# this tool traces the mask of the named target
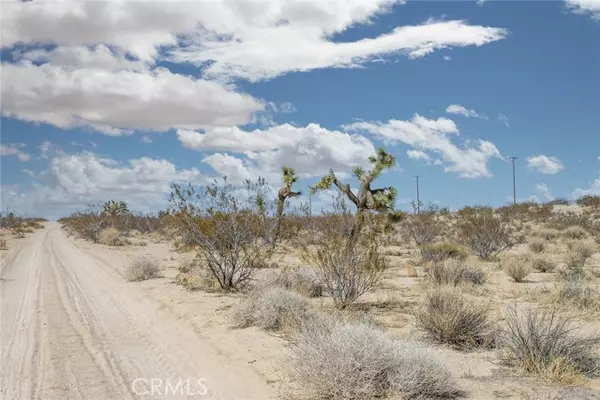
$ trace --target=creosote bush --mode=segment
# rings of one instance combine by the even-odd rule
[[[531,239],[528,244],[529,250],[533,253],[541,253],[546,249],[546,245],[545,241],[537,239]]]
[[[600,371],[600,361],[595,353],[596,348],[600,343],[600,337],[596,336],[584,337],[576,335],[571,319],[558,313],[554,310],[547,312],[529,310],[520,315],[514,308],[507,313],[506,328],[501,335],[501,359],[505,364],[519,368],[526,373],[533,374],[548,380],[566,384],[576,383],[583,376],[596,377]]]
[[[310,318],[310,313],[309,306],[306,299],[299,294],[279,287],[273,287],[254,291],[234,313],[234,321],[235,325],[242,328],[254,325],[267,330],[280,331],[285,331],[289,332],[294,330],[302,324],[304,320]]]
[[[410,239],[414,240],[418,247],[432,243],[442,232],[442,226],[434,209],[426,209],[419,213],[416,213],[407,217],[402,224],[404,232],[408,235]]]
[[[404,399],[454,398],[462,394],[451,378],[450,373],[436,357],[433,352],[416,343],[402,340],[393,340],[383,332],[373,326],[360,323],[347,323],[333,318],[323,317],[308,320],[301,328],[293,342],[286,367],[291,381],[288,398],[299,398],[313,400],[363,400],[393,396],[400,396]]]
[[[8,250],[8,248],[7,241],[4,239],[0,239],[0,250]]]
[[[306,297],[320,297],[323,293],[323,286],[320,284],[317,276],[313,270],[305,267],[298,267],[294,268],[290,267],[285,267],[275,276],[272,282],[273,285],[282,287],[288,290],[294,291]]]
[[[534,232],[533,235],[537,237],[541,238],[547,241],[551,241],[555,240],[559,237],[560,237],[561,233],[560,231],[553,229],[541,229],[541,230]]]
[[[465,260],[468,256],[468,252],[462,246],[452,243],[443,242],[439,243],[427,244],[420,246],[420,252],[421,256],[424,261],[441,261],[447,259],[452,259]]]
[[[600,292],[597,287],[597,284],[592,284],[581,278],[574,278],[566,281],[558,290],[558,299],[560,303],[570,305],[583,310],[598,309],[600,308]]]
[[[533,269],[539,272],[545,273],[554,271],[555,267],[556,267],[556,263],[552,261],[548,258],[542,255],[537,255],[532,258],[531,263]]]
[[[437,342],[454,346],[458,348],[483,347],[492,347],[495,342],[496,328],[490,317],[488,308],[482,305],[477,305],[462,292],[456,288],[445,286],[438,286],[428,292],[421,307],[415,313],[416,325],[430,337]]]
[[[457,286],[464,283],[469,283],[477,285],[481,285],[485,283],[487,279],[485,272],[478,268],[471,267],[461,260],[450,259],[449,260],[434,262],[425,267],[425,272],[428,279],[433,283],[437,285],[448,285]]]
[[[160,277],[161,269],[157,261],[151,258],[145,257],[141,257],[132,261],[128,266],[125,274],[128,281],[141,281],[150,279]]]
[[[562,235],[566,238],[576,240],[584,239],[587,235],[587,231],[581,227],[579,226],[570,226],[562,232]]]
[[[99,235],[99,242],[106,245],[111,246],[123,246],[129,243],[128,241],[122,237],[120,231],[115,228],[106,228],[101,231]]]
[[[465,215],[460,218],[458,229],[459,236],[463,242],[469,246],[474,253],[484,260],[490,260],[497,256],[501,251],[507,249],[513,245],[513,240],[511,236],[511,231],[507,223],[502,221],[500,218],[494,215],[492,210],[484,208],[480,208],[473,212]]]
[[[510,277],[516,282],[524,282],[526,278],[532,271],[531,261],[526,257],[507,257],[501,261],[501,265],[505,273]]]

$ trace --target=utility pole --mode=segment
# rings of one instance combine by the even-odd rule
[[[508,157],[512,160],[512,164],[513,180],[513,205],[515,205],[517,204],[516,197],[516,183],[515,164],[515,160],[518,158],[514,156],[512,156]]]
[[[420,212],[420,207],[421,203],[420,202],[419,183],[419,178],[422,176],[416,175],[415,174],[416,182],[416,190],[417,202],[416,200],[417,208],[417,214],[421,213]]]

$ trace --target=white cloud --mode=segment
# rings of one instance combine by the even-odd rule
[[[164,68],[141,72],[129,70],[113,71],[90,68],[81,69],[44,64],[40,66],[25,61],[18,64],[2,64],[2,92],[3,102],[2,111],[4,115],[28,121],[49,123],[61,128],[70,128],[80,126],[90,126],[107,134],[118,135],[132,129],[165,130],[172,128],[182,128],[193,129],[212,126],[242,124],[249,121],[253,113],[262,109],[264,104],[250,96],[226,89],[217,83],[175,74]]]
[[[151,137],[146,135],[142,136],[141,140],[143,143],[147,143],[148,144],[153,143],[153,141]]]
[[[436,152],[447,165],[444,171],[457,173],[461,177],[470,178],[489,177],[491,174],[487,164],[490,158],[502,158],[501,154],[493,143],[487,141],[479,140],[476,146],[459,147],[451,141],[451,135],[459,135],[458,128],[452,120],[446,118],[428,119],[417,114],[410,121],[392,120],[385,123],[377,122],[359,122],[347,125],[346,129],[351,131],[355,130],[369,132],[391,143],[401,142],[422,151]]]
[[[409,158],[414,160],[418,160],[431,161],[431,158],[424,152],[420,150],[408,150],[406,153]]]
[[[600,196],[600,176],[599,176],[592,182],[591,182],[589,187],[584,189],[585,188],[578,188],[574,190],[572,194],[573,198],[577,198],[581,197],[585,195],[593,195]]]
[[[22,150],[26,145],[23,143],[8,143],[4,144],[0,144],[0,156],[17,156],[20,161],[25,162],[29,161],[31,159],[30,155]]]
[[[564,169],[564,165],[562,163],[557,157],[542,155],[536,156],[527,157],[528,167],[532,168],[543,174],[555,174],[559,172]]]
[[[22,172],[34,178],[38,177],[37,176],[37,175],[34,171],[27,169],[22,169]]]
[[[590,14],[593,19],[600,20],[600,0],[566,0],[567,7],[571,10],[576,13],[586,14]]]
[[[498,113],[498,120],[508,128],[510,128],[510,125],[508,119],[505,115],[500,113],[499,115]]]
[[[244,160],[223,154],[210,156],[206,160],[217,172],[229,175],[233,179],[242,179],[249,174],[256,176],[257,174],[267,178],[278,175],[282,165],[292,165],[298,174],[305,177],[323,174],[330,168],[341,172],[348,171],[355,166],[367,164],[368,157],[376,151],[373,145],[366,137],[328,129],[315,124],[309,124],[304,127],[296,127],[289,124],[284,124],[263,129],[258,129],[251,132],[245,131],[237,127],[212,129],[202,134],[194,131],[178,130],[177,135],[179,140],[186,148],[202,151],[208,150],[243,153]],[[237,173],[234,177],[231,168]],[[242,173],[243,168],[248,171]]]
[[[487,120],[488,118],[485,114],[481,114],[477,112],[473,109],[468,109],[461,105],[455,104],[451,105],[449,105],[446,110],[447,113],[452,114],[462,115],[466,117],[472,117],[476,118],[485,119]]]
[[[547,201],[555,200],[553,199],[555,198],[546,184],[537,184],[536,187],[536,191]]]
[[[443,59],[446,61],[450,61],[452,60],[451,56],[443,56]]]

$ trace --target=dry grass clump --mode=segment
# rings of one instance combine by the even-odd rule
[[[319,281],[317,276],[314,271],[305,267],[298,267],[294,268],[290,267],[285,267],[277,274],[273,280],[273,285],[297,292],[306,297],[320,297],[323,293],[323,286]]]
[[[313,400],[362,400],[392,396],[400,396],[405,399],[455,398],[462,394],[452,379],[450,373],[437,358],[433,352],[416,343],[402,340],[393,340],[380,330],[370,325],[359,323],[349,323],[329,318],[316,318],[307,321],[299,331],[289,354],[289,361],[285,364],[290,377],[289,398],[299,398]]]
[[[305,320],[310,317],[310,312],[307,300],[299,294],[280,287],[272,287],[251,294],[235,312],[233,316],[235,325],[242,328],[252,326],[257,326],[267,330],[288,332],[294,330]]]
[[[595,354],[596,347],[600,344],[600,337],[596,336],[584,337],[577,336],[569,318],[559,314],[554,310],[549,312],[527,311],[522,317],[514,308],[508,312],[506,320],[507,326],[501,337],[501,359],[505,364],[519,368],[526,373],[537,375],[544,379],[565,384],[572,384],[578,382],[582,376],[597,376],[600,371],[600,361]]]
[[[559,289],[557,295],[557,300],[561,303],[570,305],[583,310],[600,309],[600,293],[597,287],[597,284],[591,284],[583,279],[569,279]]]
[[[483,208],[470,214],[463,216],[458,226],[458,233],[463,242],[469,246],[472,251],[484,260],[490,260],[496,257],[502,251],[511,247],[514,243],[511,230],[509,225],[493,214],[491,210]]]
[[[529,250],[534,253],[542,253],[546,248],[546,242],[540,239],[533,239],[529,241],[528,246]]]
[[[555,229],[542,229],[533,233],[534,236],[542,238],[547,241],[551,241],[555,240],[559,238],[561,234],[561,232]]]
[[[510,277],[516,282],[524,282],[526,277],[532,272],[532,263],[528,258],[524,257],[507,257],[501,261],[501,265],[505,273]]]
[[[565,261],[566,267],[559,270],[560,275],[565,279],[579,279],[585,277],[585,264],[588,258],[593,254],[595,249],[593,245],[588,242],[566,242],[567,246],[569,249],[565,257]]]
[[[141,257],[132,261],[128,266],[126,270],[125,275],[128,281],[141,281],[150,279],[160,277],[161,269],[157,261],[151,258],[145,257]]]
[[[468,253],[466,249],[459,245],[445,242],[429,244],[427,244],[420,246],[420,252],[421,256],[424,261],[440,261],[452,258],[453,259],[464,260],[468,257]]]
[[[8,247],[6,239],[0,239],[0,250],[8,250]]]
[[[112,228],[107,228],[101,231],[99,235],[99,242],[106,245],[111,246],[123,246],[129,244],[127,240],[121,236],[120,230],[110,227]]]
[[[458,348],[485,347],[494,346],[496,329],[494,324],[490,318],[488,308],[484,306],[475,304],[458,289],[450,287],[437,287],[428,292],[422,305],[415,313],[416,323],[427,335],[437,342],[454,346]]]
[[[196,259],[182,264],[178,268],[179,273],[175,279],[175,283],[181,285],[185,288],[192,291],[198,290],[211,291],[216,291],[220,289],[220,285],[211,270],[204,266],[197,264]]]
[[[576,240],[580,240],[585,238],[587,235],[587,231],[583,228],[579,226],[570,226],[562,232],[563,237],[570,239]]]
[[[547,257],[542,255],[538,255],[531,259],[531,264],[533,269],[539,272],[546,273],[551,272],[556,268],[556,264]]]
[[[469,266],[465,262],[458,260],[451,259],[441,262],[435,262],[425,267],[425,272],[428,279],[433,283],[437,285],[448,285],[457,286],[464,283],[469,283],[477,285],[481,285],[485,283],[487,279],[485,272],[480,269]]]

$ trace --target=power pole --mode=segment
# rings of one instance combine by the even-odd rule
[[[421,213],[420,212],[420,207],[421,203],[420,202],[419,183],[419,178],[422,176],[416,175],[415,174],[416,182],[416,189],[417,203],[416,201],[417,207],[417,214]]]
[[[508,157],[512,160],[512,164],[513,180],[513,205],[515,205],[517,204],[516,197],[516,181],[515,164],[515,160],[518,158],[514,156],[512,156]]]

